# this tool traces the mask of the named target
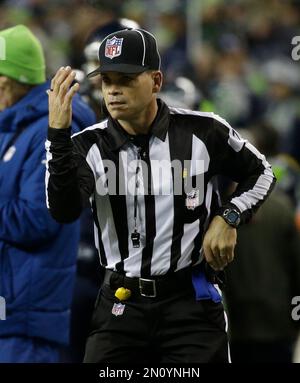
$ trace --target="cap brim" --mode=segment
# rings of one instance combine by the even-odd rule
[[[86,77],[90,78],[105,72],[115,72],[126,73],[130,74],[141,73],[148,70],[149,69],[148,67],[131,65],[129,64],[106,64],[108,65],[103,65],[99,67],[95,70],[91,72]]]
[[[96,76],[100,74],[101,72],[100,73],[100,68],[97,68],[97,69],[93,71],[88,74],[87,73],[87,78],[95,77]]]

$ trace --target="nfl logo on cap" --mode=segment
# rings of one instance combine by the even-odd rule
[[[118,38],[115,36],[114,35],[111,39],[107,39],[105,49],[105,56],[111,59],[112,59],[121,55],[122,50],[123,38]]]

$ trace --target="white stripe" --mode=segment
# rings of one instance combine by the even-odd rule
[[[179,108],[171,107],[170,105],[169,109],[171,114],[172,114],[193,115],[202,117],[213,118],[221,123],[230,129],[232,129],[232,128],[228,122],[217,114],[216,114],[212,112],[207,112],[197,111],[183,108]]]
[[[204,230],[206,230],[207,229],[210,218],[211,208],[212,195],[213,189],[213,181],[210,181],[207,185],[207,189],[205,203],[207,211],[207,215],[204,226]]]
[[[274,179],[270,164],[267,161],[264,155],[263,155],[251,144],[247,141],[246,147],[261,160],[265,168],[264,172],[258,179],[256,183],[252,189],[247,191],[243,193],[239,196],[232,199],[231,202],[238,207],[241,212],[253,208],[259,201],[264,199],[267,194]]]
[[[208,117],[212,118],[214,117],[214,113],[212,112],[206,112],[196,111],[188,109],[171,107],[170,105],[169,109],[171,114],[176,114],[191,115],[195,115],[204,117]]]
[[[262,164],[263,164],[265,168],[271,168],[271,166],[267,160],[266,160],[265,156],[258,151],[252,144],[247,141],[245,146],[254,154],[260,159],[262,160]],[[272,172],[271,173],[272,175]]]
[[[177,267],[177,271],[178,270],[187,266],[191,263],[191,255],[194,248],[194,240],[197,235],[199,232],[199,223],[200,223],[199,219],[191,223],[188,223],[184,224],[184,233],[181,240],[181,255],[178,261]]]
[[[102,130],[107,128],[108,126],[108,120],[105,120],[101,122],[88,127],[79,132],[73,134],[71,137],[72,138],[76,136],[85,132],[86,131],[98,129],[102,129]]]
[[[107,268],[114,268],[115,264],[121,261],[121,255],[119,250],[118,241],[112,210],[109,198],[110,195],[100,196],[95,192],[95,201],[97,208],[97,216],[102,236],[102,241],[106,256],[107,260]]]
[[[232,129],[231,125],[223,118],[217,114],[216,114],[212,112],[205,112],[197,111],[181,108],[179,108],[169,107],[170,113],[173,114],[193,115],[203,117],[212,118],[220,122],[224,125],[230,130]]]
[[[224,311],[225,326],[225,330],[227,334],[228,332],[228,320],[227,315],[225,309]],[[227,339],[227,346],[228,358],[228,362],[231,363],[232,363],[231,359],[230,348],[229,342]]]
[[[169,107],[170,113],[173,114],[192,115],[204,117],[213,118],[217,120],[226,126],[230,129],[231,127],[229,123],[224,119],[218,115],[212,112],[206,112],[198,111],[182,108]]]
[[[192,154],[191,159],[190,176],[193,176],[201,174],[208,171],[210,161],[210,157],[206,146],[203,141],[194,135],[193,134],[192,143]]]
[[[231,125],[223,118],[217,114],[213,113],[212,112],[212,117],[216,120],[220,122],[220,123],[224,125],[230,130],[232,129]]]
[[[47,139],[45,143],[46,155],[46,165],[45,180],[45,184],[46,200],[46,204],[48,209],[50,208],[49,204],[48,195],[48,187],[50,174],[49,171],[49,161],[53,160],[52,159],[52,154],[50,151],[51,142],[48,140]]]
[[[146,65],[144,64],[146,51],[146,47],[144,37],[142,33],[143,32],[141,32],[138,30],[135,31],[138,32],[140,35],[142,39],[143,45],[143,53],[142,66]]]
[[[169,145],[169,136],[167,134],[164,142],[155,137],[150,142],[150,156],[154,198],[155,198],[156,235],[153,244],[153,255],[151,267],[151,275],[157,275],[164,274],[169,270],[171,257],[171,250],[174,221],[174,209],[173,186],[172,172]],[[168,191],[171,195],[165,195],[164,191]],[[159,164],[161,171],[159,171],[157,164]],[[166,211],[166,215],[162,213]]]
[[[222,292],[218,285],[219,284],[214,284],[214,286],[217,291],[221,297],[222,299]]]
[[[265,169],[264,174],[259,177],[256,183],[252,189],[247,191],[243,193],[239,196],[233,198],[230,202],[237,206],[240,211],[243,212],[250,209],[254,206],[260,201],[264,199],[268,192],[271,184],[273,180],[273,176],[271,171],[269,169]]]
[[[101,175],[99,171],[100,169],[103,170],[103,174],[104,173],[104,169],[105,168],[101,167],[102,163],[102,161],[99,150],[96,144],[93,144],[90,148],[86,156],[86,161],[93,172],[95,181],[96,182]],[[99,169],[98,167],[99,165]],[[98,177],[97,175],[98,173]]]
[[[148,31],[143,30],[143,31],[151,36],[152,36],[153,40],[154,38],[155,43],[157,56],[159,57],[159,65],[158,70],[160,70],[161,64],[161,59],[160,54],[158,48],[157,40],[155,36],[151,33]]]
[[[93,172],[96,186],[97,186],[97,182],[99,182],[99,178],[104,179],[102,180],[106,179],[105,174],[104,168],[100,152],[98,147],[97,144],[93,144],[90,148],[86,156],[86,161]]]
[[[107,267],[109,268],[113,268],[115,264],[121,260],[121,256],[118,245],[118,239],[117,235],[111,206],[108,193],[107,195],[99,195],[96,190],[94,196],[97,209],[97,216],[100,228],[102,235],[102,241],[106,255],[108,264]],[[99,183],[99,178],[104,179],[105,172],[103,162],[100,151],[96,144],[93,144],[87,154],[86,160],[94,174],[96,184],[98,180]],[[95,242],[97,239],[95,237]]]
[[[99,240],[99,232],[97,227],[95,223],[94,224],[94,238],[95,246],[98,252],[99,258],[100,261],[100,255]]]

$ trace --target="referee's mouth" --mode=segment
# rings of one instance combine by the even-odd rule
[[[108,105],[113,108],[116,108],[124,106],[126,103],[124,102],[116,101],[112,101],[111,103],[110,101]]]

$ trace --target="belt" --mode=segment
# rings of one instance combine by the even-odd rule
[[[151,298],[160,297],[169,295],[175,292],[184,291],[192,287],[192,279],[191,268],[187,267],[176,272],[169,273],[161,276],[156,276],[148,278],[130,277],[125,276],[119,273],[108,269],[106,269],[103,283],[110,286],[111,289],[116,290],[121,287],[129,289],[133,294]]]

